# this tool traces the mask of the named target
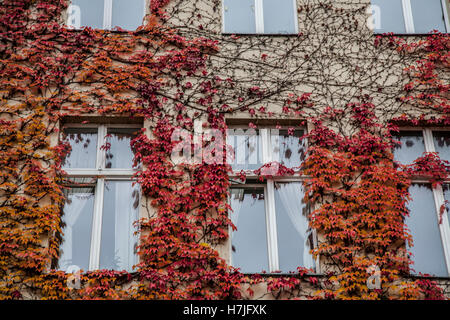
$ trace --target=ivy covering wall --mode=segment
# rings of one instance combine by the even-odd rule
[[[434,280],[410,278],[405,243],[414,244],[404,224],[412,175],[421,174],[439,185],[448,175],[448,164],[435,154],[426,154],[410,166],[394,167],[392,149],[399,124],[448,126],[450,122],[448,97],[449,39],[447,34],[435,34],[417,39],[402,39],[392,35],[374,36],[365,26],[367,1],[299,1],[300,34],[287,37],[221,35],[220,30],[220,1],[152,1],[144,25],[134,32],[65,28],[62,21],[68,0],[2,0],[0,11],[0,299],[227,299],[258,298],[259,293],[274,298],[345,299],[445,299],[442,289]],[[171,139],[172,131],[178,127],[194,132],[194,120],[202,120],[207,127],[226,131],[228,119],[246,118],[257,127],[259,119],[297,119],[310,129],[307,135],[309,150],[301,172],[311,177],[305,181],[305,200],[314,208],[309,223],[319,233],[320,242],[313,254],[320,257],[323,276],[314,276],[300,266],[296,276],[244,275],[228,264],[218,252],[228,239],[230,226],[228,196],[230,167],[225,164],[175,164],[169,159],[175,144]],[[135,272],[101,270],[82,273],[80,290],[67,287],[68,274],[55,270],[62,238],[62,213],[65,176],[60,164],[71,148],[58,140],[61,121],[69,117],[88,119],[93,116],[145,119],[145,129],[132,143],[136,161],[144,165],[136,174],[149,212],[139,222],[140,231],[139,262]],[[382,283],[381,290],[367,289],[367,268],[372,265],[380,266]],[[278,175],[293,174],[288,169]]]

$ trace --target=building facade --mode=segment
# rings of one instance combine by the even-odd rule
[[[449,88],[449,0],[201,0],[197,1],[161,0],[60,0],[24,1],[4,0],[0,5],[1,110],[0,159],[2,168],[0,190],[0,299],[63,299],[86,298],[133,299],[289,299],[444,299],[450,295],[450,220],[448,216],[450,148]]]

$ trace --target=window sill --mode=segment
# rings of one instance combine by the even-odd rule
[[[325,274],[319,273],[309,273],[302,275],[298,273],[242,273],[243,275],[248,276],[255,276],[264,278],[268,278],[295,277],[300,278],[309,277],[317,277],[321,278],[326,276]]]
[[[402,37],[426,37],[434,34],[430,33],[392,33],[393,36]],[[373,33],[374,36],[379,36],[388,37],[392,35],[385,33],[384,33]],[[441,34],[450,34],[447,32],[443,33]]]
[[[136,31],[138,30],[118,30],[106,29],[98,28],[86,27],[88,26],[81,28],[69,28],[68,26],[64,25],[65,26],[61,26],[67,31],[76,33],[81,32],[82,32],[86,29],[84,28],[90,28],[93,30],[100,31],[104,31],[105,33],[120,34],[139,33],[143,32],[143,30]]]
[[[222,32],[221,35],[226,36],[230,36],[245,37],[300,37],[304,35],[301,33],[288,33],[284,34],[264,33],[228,33]]]

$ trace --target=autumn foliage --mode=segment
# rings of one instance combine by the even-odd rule
[[[294,298],[306,285],[310,290],[307,298],[346,299],[444,298],[440,289],[433,281],[408,279],[409,261],[404,244],[412,241],[404,226],[411,174],[430,175],[437,184],[447,177],[447,166],[434,154],[425,155],[411,167],[398,169],[393,163],[394,125],[379,122],[371,97],[363,95],[343,110],[329,108],[319,117],[307,117],[301,110],[315,107],[308,94],[291,93],[284,102],[283,113],[313,124],[313,129],[307,136],[310,147],[301,172],[309,177],[305,182],[305,200],[315,208],[310,217],[310,224],[322,237],[313,253],[333,268],[322,277],[311,276],[303,267],[296,276],[243,275],[220,257],[216,247],[229,239],[228,231],[232,224],[228,214],[231,209],[227,202],[230,168],[227,164],[174,165],[169,158],[175,145],[171,138],[173,130],[180,127],[192,131],[194,118],[205,118],[207,126],[225,132],[228,105],[216,103],[222,86],[233,87],[233,79],[206,80],[208,54],[219,51],[218,42],[203,38],[187,39],[165,25],[163,8],[169,1],[153,1],[145,24],[134,32],[94,30],[90,28],[72,30],[62,26],[60,19],[69,2],[65,0],[3,0],[0,6],[0,167],[0,299],[40,298],[45,299],[241,299],[244,286],[265,283],[274,297]],[[67,287],[68,274],[55,270],[62,234],[62,218],[64,174],[60,164],[70,148],[62,143],[56,143],[60,128],[58,123],[69,117],[87,117],[93,115],[140,118],[151,124],[151,132],[144,131],[132,141],[136,161],[144,165],[135,177],[155,212],[138,222],[141,240],[138,250],[140,261],[133,273],[105,270],[85,272],[81,277],[82,287],[76,291]],[[393,48],[393,54],[411,54],[423,50],[423,57],[405,71],[412,79],[405,89],[401,101],[437,109],[443,116],[435,119],[401,117],[393,120],[417,123],[425,120],[430,124],[449,124],[448,86],[439,76],[449,64],[448,35],[431,35],[414,44],[394,37],[377,37],[376,46]],[[381,271],[382,290],[369,290],[367,286],[367,267],[378,265]],[[348,135],[330,129],[343,117],[348,117],[353,129]],[[192,104],[181,104],[181,97],[191,93],[194,80],[199,84]],[[263,89],[251,85],[245,97],[263,97]],[[250,117],[266,114],[265,107],[244,109]],[[277,175],[293,175],[292,171],[285,168]],[[251,286],[245,293],[252,294]]]

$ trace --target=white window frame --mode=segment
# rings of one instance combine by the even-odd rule
[[[104,0],[103,21],[103,25],[102,29],[105,30],[111,30],[112,28],[112,17],[113,1],[115,0]],[[142,16],[141,23],[147,12],[147,1],[145,0],[140,0],[144,2],[144,11]],[[67,17],[68,15],[67,21],[67,25],[71,26],[69,21],[70,17],[70,13],[71,12],[67,11]],[[71,1],[69,6],[67,10],[69,10],[70,6],[72,5],[72,1]],[[97,0],[93,0],[91,1],[95,1]]]
[[[141,125],[121,124],[112,124],[108,125],[100,124],[71,124],[63,125],[63,129],[72,129],[97,128],[97,143],[96,168],[87,168],[65,169],[68,178],[91,178],[96,181],[91,184],[95,185],[94,194],[94,204],[91,237],[91,242],[89,264],[88,271],[98,270],[100,265],[100,255],[103,211],[105,181],[133,181],[133,177],[137,169],[113,169],[105,168],[106,158],[106,151],[103,147],[107,141],[107,132],[108,128],[131,128],[140,129]],[[134,254],[137,262],[138,257],[135,252]],[[74,185],[68,184],[69,187]]]
[[[446,209],[442,215],[442,223],[438,225],[440,232],[442,245],[443,245],[444,254],[448,275],[450,278],[450,235],[449,214]],[[424,138],[425,152],[436,152],[434,143],[433,138],[433,131],[450,131],[449,129],[442,128],[436,127],[437,128],[431,127],[424,128],[422,127],[407,127],[403,128],[400,128],[400,132],[411,131],[422,131],[423,137]],[[441,220],[440,210],[441,206],[445,204],[445,201],[443,189],[441,185],[435,186],[437,187],[432,187],[430,181],[422,178],[414,178],[414,176],[411,180],[413,184],[428,184],[432,188],[436,211],[437,221]],[[450,184],[450,179],[448,178],[442,183],[446,184]]]
[[[259,183],[235,183],[230,188],[257,188],[264,189],[264,201],[266,224],[266,231],[269,273],[279,272],[278,241],[275,202],[275,182],[302,182],[308,177],[300,174],[297,169],[295,176],[275,176],[265,179],[265,182]],[[266,164],[279,159],[273,159],[272,145],[272,141],[270,133],[270,129],[275,129],[275,126],[266,126],[257,128],[261,137],[262,163]],[[253,172],[253,170],[245,170],[247,180],[256,180],[257,176]],[[312,228],[313,246],[317,248],[317,234],[315,229]],[[320,274],[319,256],[315,260],[314,271]],[[229,176],[231,180],[237,182],[240,169]],[[230,263],[233,267],[231,237],[230,238],[229,251]],[[230,129],[247,129],[243,126],[229,126]],[[233,230],[229,226],[229,234],[232,235]],[[285,130],[288,128],[284,126],[278,130]],[[296,129],[306,131],[306,127]],[[305,141],[305,149],[307,149],[307,141]]]
[[[264,29],[264,17],[263,0],[255,0],[254,8],[255,18],[255,23],[256,27],[255,34],[265,34]],[[295,31],[294,33],[280,34],[281,35],[298,34],[298,19],[297,4],[297,0],[292,0],[293,6],[294,21]],[[222,33],[229,34],[226,30],[225,23],[225,2],[226,1],[222,0]]]
[[[405,29],[407,34],[415,34],[415,28],[412,10],[411,1],[409,0],[402,0],[402,5],[404,20]],[[449,0],[441,0],[442,8],[446,30],[447,34],[450,30],[450,25],[448,13],[448,6],[447,1]]]

